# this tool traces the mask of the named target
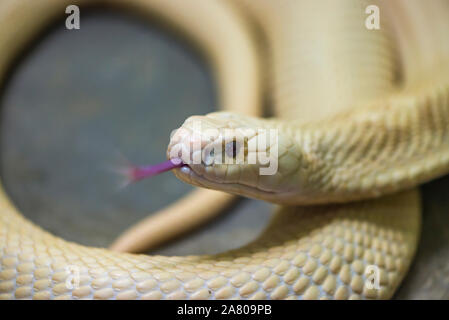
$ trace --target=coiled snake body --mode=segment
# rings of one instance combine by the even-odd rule
[[[442,0],[428,2],[399,0],[381,4],[374,1],[340,1],[258,0],[233,1],[131,0],[89,1],[112,5],[160,16],[187,35],[204,50],[216,72],[223,108],[237,113],[220,112],[187,119],[182,128],[187,132],[194,133],[193,120],[198,121],[208,128],[277,128],[279,133],[279,160],[277,173],[270,176],[258,176],[259,165],[193,165],[174,171],[180,179],[196,185],[282,204],[267,230],[255,241],[239,249],[216,255],[177,257],[150,256],[121,253],[69,243],[42,230],[20,215],[2,190],[0,197],[0,299],[184,299],[266,299],[323,299],[390,298],[408,269],[417,245],[420,225],[420,199],[416,186],[449,171],[449,43],[445,33],[449,28],[449,6]],[[4,73],[11,61],[27,41],[54,17],[61,15],[68,4],[86,5],[88,1],[42,0],[37,1],[10,0],[0,3],[0,70]],[[365,7],[376,3],[381,9],[381,30],[368,30],[365,26]],[[259,119],[262,92],[271,94],[275,119]],[[378,267],[379,287],[367,285],[369,266]],[[167,150],[191,140],[191,135],[174,135]],[[73,283],[73,269],[77,276]]]

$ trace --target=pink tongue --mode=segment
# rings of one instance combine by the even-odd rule
[[[140,180],[171,170],[175,168],[178,168],[184,165],[180,159],[174,158],[155,165],[139,166],[131,167],[128,172],[130,180],[134,182]]]

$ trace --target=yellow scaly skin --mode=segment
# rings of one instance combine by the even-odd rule
[[[420,222],[420,199],[417,190],[402,191],[446,172],[448,168],[448,80],[445,66],[429,67],[435,59],[419,52],[420,34],[411,32],[411,38],[417,38],[414,50],[402,51],[404,81],[395,79],[401,43],[390,34],[399,27],[389,27],[373,33],[363,28],[365,15],[358,2],[314,1],[315,5],[301,1],[289,1],[273,11],[274,2],[246,0],[237,6],[263,27],[269,46],[273,80],[269,85],[273,92],[276,118],[290,120],[262,120],[218,113],[199,119],[208,125],[232,125],[232,121],[250,123],[257,127],[275,126],[280,129],[280,149],[279,174],[292,171],[291,179],[279,185],[280,176],[253,184],[255,178],[249,174],[233,185],[217,181],[217,175],[209,176],[207,182],[177,170],[177,176],[192,183],[284,204],[323,203],[313,207],[281,206],[268,229],[255,241],[242,248],[216,255],[180,257],[149,256],[119,253],[69,243],[40,229],[20,215],[2,191],[0,199],[0,299],[70,299],[74,298],[123,299],[198,298],[227,299],[232,298],[315,299],[390,298],[406,273],[417,244]],[[184,17],[175,22],[182,26],[197,25],[186,32],[194,37],[196,32],[200,33],[199,18],[210,18],[209,32],[221,25],[221,37],[198,36],[194,39],[212,56],[222,87],[222,99],[226,105],[231,101],[235,112],[246,107],[238,101],[252,102],[251,108],[258,100],[232,90],[237,75],[243,76],[242,67],[252,64],[255,50],[239,17],[226,5],[213,1],[197,1],[196,5],[205,10],[190,10],[193,3],[185,1],[133,0],[133,5],[148,8],[167,17]],[[17,51],[46,19],[69,3],[63,1],[43,0],[30,9],[24,1],[13,0],[0,4],[0,23],[14,25],[21,8],[30,19],[21,19],[24,28],[21,39],[14,39],[3,30],[0,34],[0,64],[2,72]],[[380,267],[380,289],[366,287],[365,269],[369,265]],[[215,38],[236,40],[234,51],[222,55]],[[80,271],[79,287],[72,288],[66,283],[70,276],[68,269]],[[280,191],[287,182],[293,193],[269,196],[261,190]],[[432,20],[441,22],[445,14],[436,0]],[[423,15],[419,2],[413,2],[414,9],[403,16]],[[247,95],[256,96],[258,84],[249,86]],[[324,203],[367,198],[354,203],[328,204]],[[443,39],[444,30],[432,30],[435,38]],[[443,54],[449,50],[430,48]],[[172,140],[169,149],[180,141]],[[298,156],[292,162],[290,152]],[[414,23],[403,17],[403,23]],[[188,120],[183,128],[190,129]],[[253,68],[248,74],[258,74]]]

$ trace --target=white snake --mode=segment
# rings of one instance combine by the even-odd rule
[[[215,70],[223,109],[247,114],[215,113],[202,117],[189,118],[182,127],[191,133],[193,120],[199,120],[205,128],[278,128],[279,167],[276,175],[262,176],[257,174],[260,165],[195,165],[174,170],[179,179],[196,185],[282,204],[268,229],[255,241],[242,248],[216,255],[177,257],[150,256],[121,253],[69,243],[42,230],[20,215],[2,190],[0,196],[0,299],[183,299],[227,299],[231,298],[260,299],[319,299],[390,298],[408,269],[417,245],[420,225],[420,193],[413,187],[449,172],[449,39],[449,5],[442,0],[424,1],[354,1],[246,0],[242,1],[183,0],[88,1],[112,5],[163,18],[189,38],[204,51]],[[0,70],[5,73],[12,60],[28,41],[55,17],[62,16],[68,4],[86,5],[87,1],[44,0],[3,0],[0,5]],[[221,207],[230,197],[214,191],[200,191],[183,203],[184,207],[202,218],[213,203]],[[381,30],[365,29],[365,7],[375,3],[381,8]],[[259,119],[262,94],[271,95],[276,119]],[[367,266],[376,266],[380,269],[379,289],[368,286]],[[173,136],[168,151],[180,144],[189,144],[192,135]],[[73,287],[66,282],[72,278],[71,269],[79,273],[78,282]],[[172,215],[169,221],[179,224],[178,216]]]

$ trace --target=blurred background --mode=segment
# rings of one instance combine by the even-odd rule
[[[13,70],[1,97],[2,110],[1,125],[1,173],[7,192],[25,216],[52,233],[68,240],[91,246],[107,246],[126,228],[171,203],[193,189],[168,173],[120,189],[118,177],[111,170],[121,163],[122,156],[137,164],[156,163],[164,160],[170,132],[177,127],[190,115],[207,113],[217,109],[216,88],[207,64],[189,46],[156,25],[114,12],[99,10],[81,14],[81,30],[67,30],[63,21],[54,26],[24,57]],[[424,202],[423,231],[417,256],[408,275],[396,296],[401,299],[422,298],[449,299],[449,196],[449,176],[423,186]],[[192,233],[150,253],[171,255],[211,254],[238,247],[256,238],[269,221],[274,206],[260,201],[244,199],[225,214]]]

